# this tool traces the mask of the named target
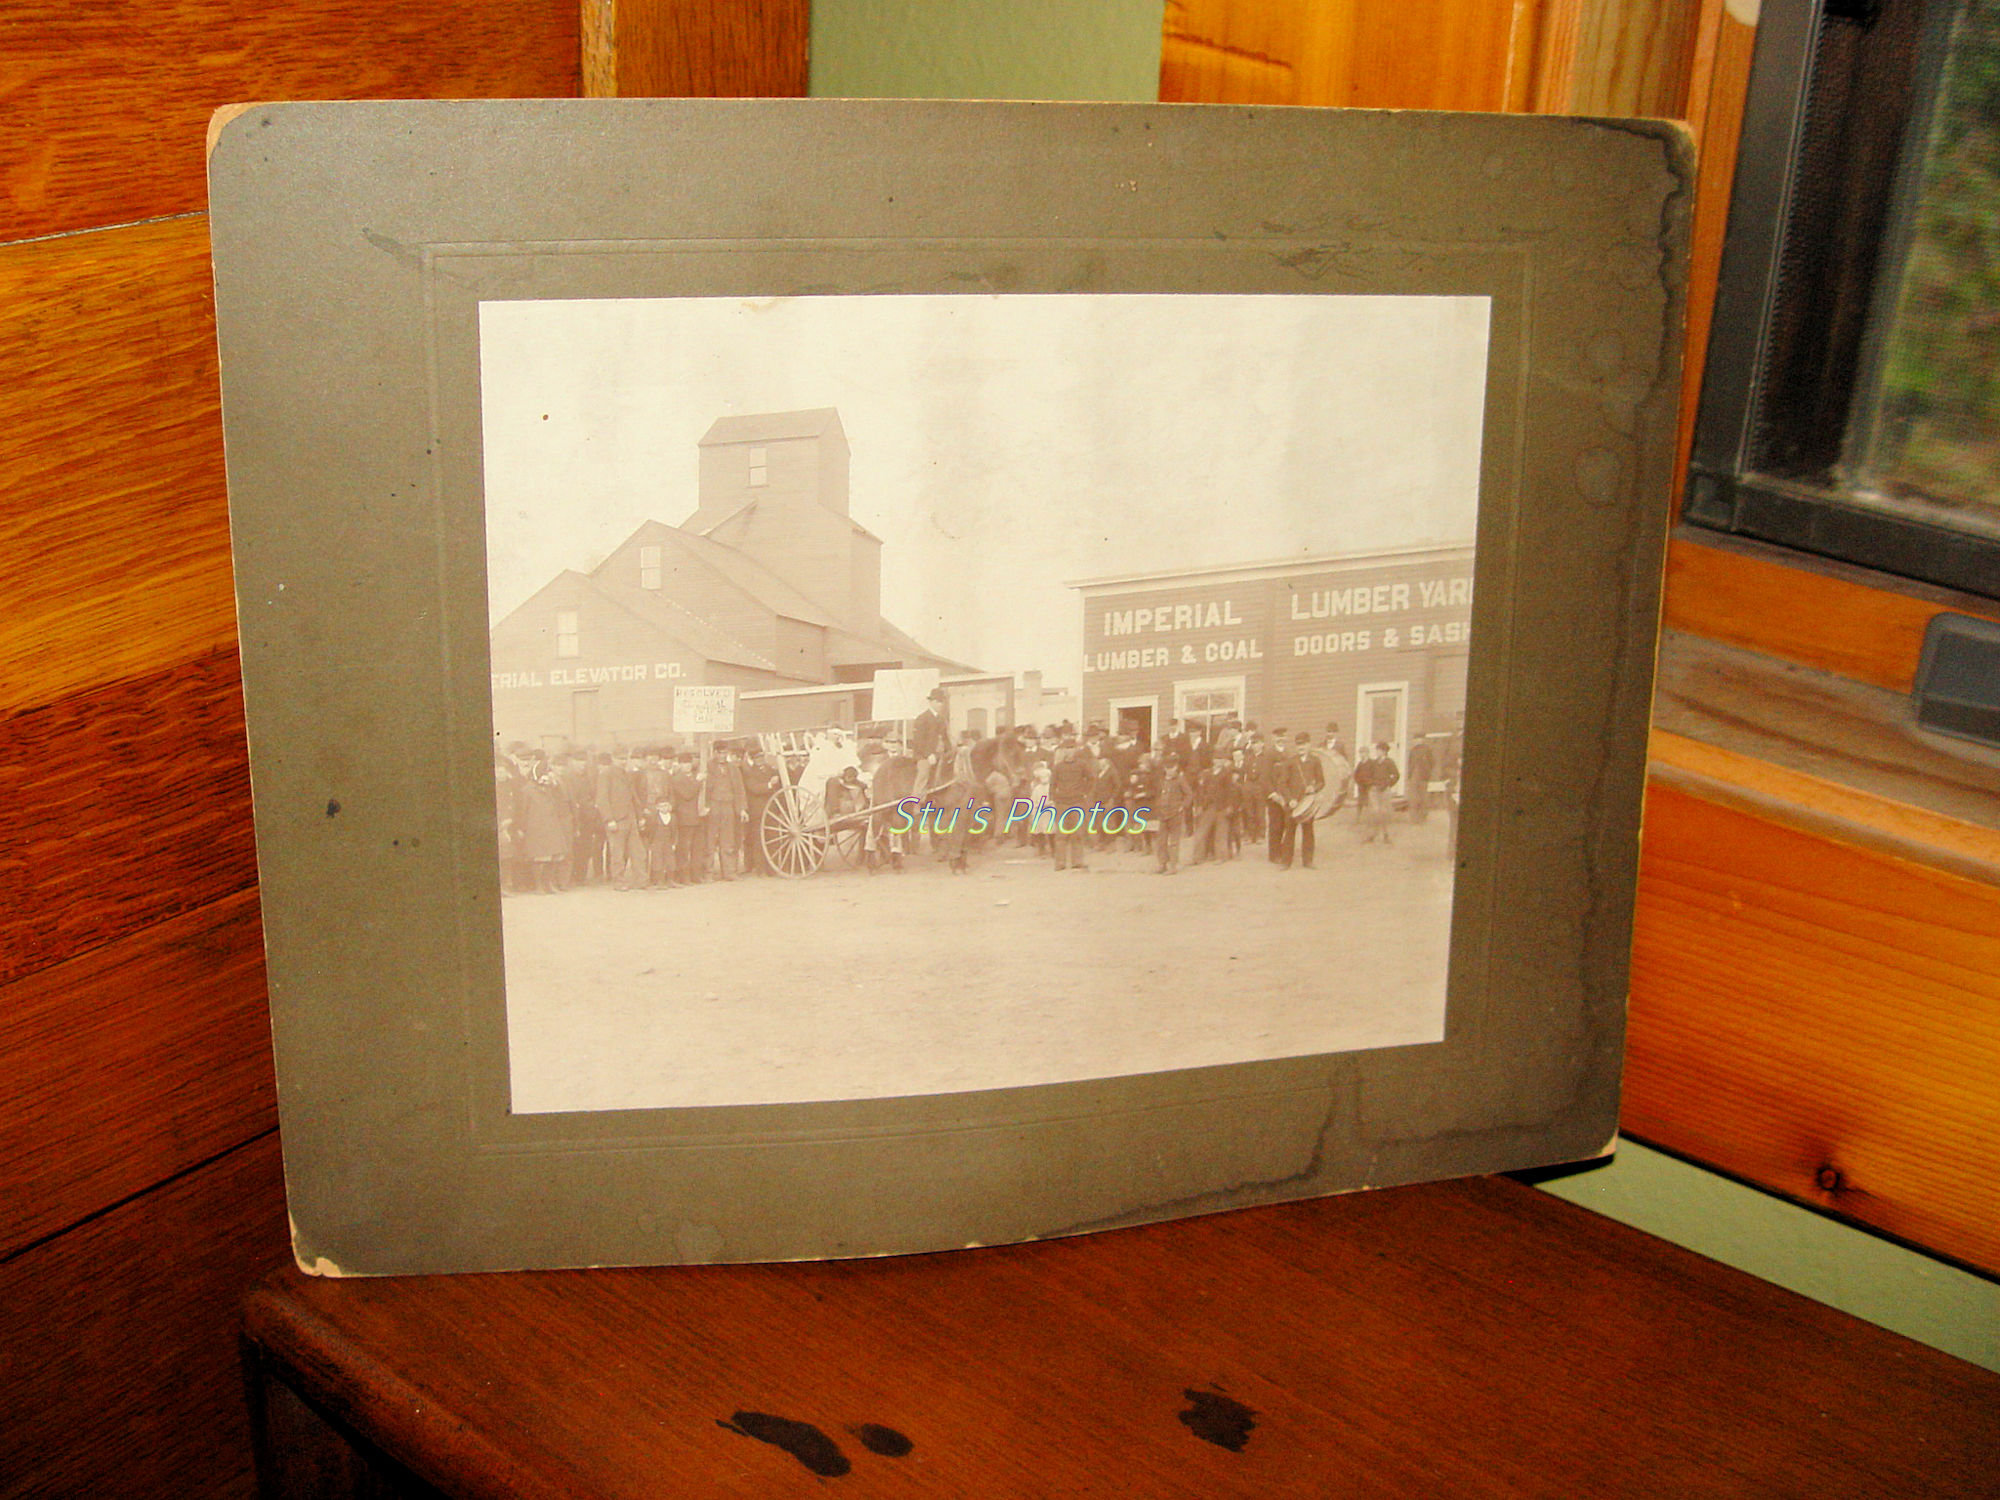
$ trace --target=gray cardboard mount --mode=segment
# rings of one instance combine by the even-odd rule
[[[1598,1156],[1614,1141],[1651,679],[1676,409],[1692,155],[1683,132],[1667,123],[1269,108],[785,101],[525,101],[259,104],[220,123],[209,167],[230,502],[287,1189],[300,1265],[338,1275],[899,1253],[1057,1235],[1280,1200]],[[1492,298],[1461,829],[1444,1042],[1022,1089],[810,1104],[512,1116],[509,1109],[491,760],[476,317],[481,298],[915,293],[1006,292],[1454,293]]]

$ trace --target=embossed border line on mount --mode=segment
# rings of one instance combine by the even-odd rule
[[[1268,263],[1294,282],[1288,289],[1215,292],[1187,291],[1153,265],[1145,276],[1112,272],[1113,284],[1074,288],[1075,295],[1481,296],[1490,300],[1475,596],[1488,615],[1473,639],[1471,681],[1489,683],[1482,722],[1468,721],[1468,761],[1486,765],[1485,784],[1505,786],[1519,557],[1533,328],[1527,317],[1539,245],[1519,238],[1456,244],[1387,241],[1328,260],[1324,237],[1291,236],[1043,236],[722,238],[473,242],[397,246],[398,259],[422,269],[440,594],[463,587],[463,540],[451,517],[465,484],[483,509],[483,446],[479,441],[477,305],[488,300],[741,296],[992,295],[1062,293],[1060,286],[996,288],[962,272],[963,261],[992,250],[1101,257],[1121,251],[1188,254],[1187,272],[1217,273],[1220,257]],[[566,1155],[578,1152],[672,1150],[961,1134],[1150,1114],[1182,1107],[1283,1100],[1351,1115],[1355,1060],[1387,1052],[1447,1049],[1489,966],[1503,843],[1497,819],[1485,822],[1476,859],[1463,843],[1454,897],[1444,1041],[956,1094],[798,1103],[826,1117],[823,1125],[773,1130],[767,1105],[715,1106],[518,1115],[509,1113],[505,989],[479,983],[499,939],[458,899],[458,1012],[469,1060],[460,1107],[476,1155]],[[439,612],[443,697],[454,748],[478,739],[481,756],[451,754],[445,772],[452,804],[484,782],[491,729],[489,691],[474,735],[462,720],[473,705],[450,682],[475,654],[485,681],[487,644],[455,636],[450,609]],[[775,257],[865,257],[886,249],[959,263],[940,284],[791,281],[775,289],[770,268]],[[459,831],[453,840],[454,882],[460,892],[497,883],[490,840]],[[1511,323],[1516,353],[1504,371],[1493,356],[1493,330]],[[557,282],[608,275],[617,261],[620,291],[550,286]],[[934,1102],[929,1120],[911,1123],[912,1097]],[[534,274],[495,280],[508,262],[534,265]],[[471,384],[446,369],[469,355]]]

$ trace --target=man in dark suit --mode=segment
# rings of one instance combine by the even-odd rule
[[[1190,777],[1198,775],[1211,764],[1213,757],[1213,746],[1203,725],[1198,723],[1190,723],[1183,736],[1189,748],[1185,766]]]
[[[1299,861],[1302,868],[1312,869],[1316,848],[1315,824],[1318,810],[1318,795],[1326,786],[1324,768],[1319,758],[1312,753],[1310,737],[1304,730],[1297,734],[1291,763],[1296,766],[1301,791],[1293,803],[1296,810],[1290,819],[1297,841]]]
[[[695,754],[691,751],[682,753],[670,772],[668,785],[672,812],[673,884],[684,885],[699,883],[706,875],[706,783]]]
[[[1267,853],[1270,862],[1287,865],[1291,862],[1288,807],[1298,794],[1296,768],[1287,752],[1287,729],[1278,726],[1260,749],[1259,759],[1267,825]]]
[[[916,790],[921,796],[950,778],[949,758],[951,746],[949,729],[945,718],[947,697],[943,688],[933,688],[929,694],[925,711],[912,722],[910,750],[916,764]]]
[[[1078,745],[1073,738],[1064,740],[1052,767],[1049,801],[1059,815],[1072,809],[1088,812],[1095,780],[1094,764],[1087,749]],[[1059,827],[1055,841],[1055,870],[1085,870],[1088,835],[1080,828],[1074,832],[1064,832]]]
[[[619,764],[608,755],[599,755],[598,799],[607,839],[606,873],[618,890],[627,890],[647,884],[648,856],[640,825],[643,795],[640,779],[643,774],[635,756],[627,751]]]
[[[1192,791],[1178,759],[1168,754],[1157,769],[1148,800],[1157,823],[1153,830],[1158,873],[1169,874],[1178,873],[1181,827],[1192,798]]]
[[[707,766],[707,802],[708,842],[719,878],[727,882],[735,878],[735,859],[741,845],[743,824],[747,818],[747,792],[739,762],[734,751],[711,749]]]
[[[1268,807],[1263,738],[1253,722],[1243,728],[1236,747],[1243,757],[1240,773],[1238,831],[1239,839],[1246,843],[1262,843],[1266,836]]]

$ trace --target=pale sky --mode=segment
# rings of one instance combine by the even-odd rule
[[[720,415],[836,407],[851,448],[851,515],[883,540],[883,614],[935,651],[990,671],[1043,670],[1048,686],[1081,689],[1082,613],[1074,579],[1473,541],[1489,316],[1487,298],[1331,296],[899,295],[740,300],[712,298],[482,303],[481,342],[490,609],[496,621],[565,568],[589,569],[647,518],[680,524],[697,508],[697,441]]]

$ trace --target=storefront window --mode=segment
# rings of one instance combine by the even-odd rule
[[[1199,729],[1212,739],[1229,716],[1241,714],[1243,698],[1242,678],[1219,681],[1176,684],[1176,715],[1189,730]]]

